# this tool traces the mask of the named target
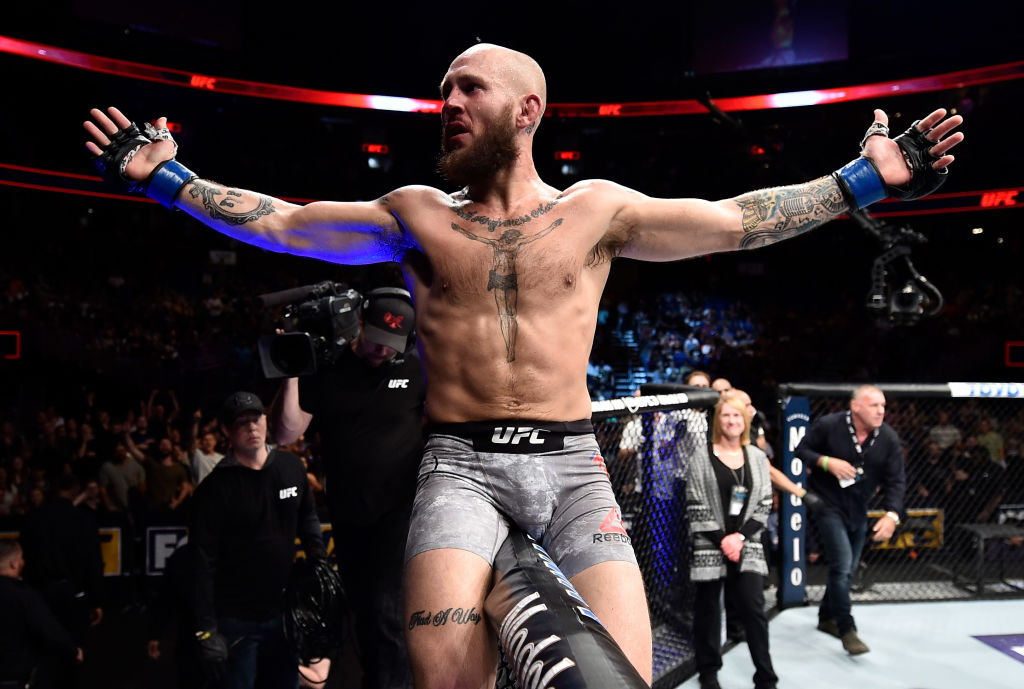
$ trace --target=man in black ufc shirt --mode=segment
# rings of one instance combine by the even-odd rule
[[[363,675],[362,689],[412,689],[412,678],[406,647],[401,593],[405,545],[417,473],[423,450],[422,421],[425,390],[420,358],[408,342],[415,323],[408,292],[392,287],[369,291],[362,309],[360,333],[332,364],[321,366],[315,375],[286,380],[270,412],[274,439],[283,446],[294,442],[310,427],[321,435],[327,498],[335,541],[335,555],[353,613]],[[359,546],[346,545],[354,535]]]
[[[225,401],[220,419],[231,450],[195,491],[190,538],[196,549],[194,613],[199,627],[195,633],[204,657],[215,670],[222,669],[224,689],[263,687],[278,689],[298,686],[298,658],[283,635],[284,592],[296,553],[295,538],[299,537],[308,557],[323,559],[326,555],[304,467],[296,455],[267,448],[267,418],[261,400],[250,392],[236,392]]]

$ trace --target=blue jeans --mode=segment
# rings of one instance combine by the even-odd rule
[[[829,568],[826,590],[819,608],[819,620],[835,620],[841,635],[857,628],[851,613],[851,603],[850,592],[853,576],[857,569],[866,537],[867,521],[863,521],[857,526],[849,529],[838,512],[825,511],[815,517],[817,527],[828,560]]]
[[[284,635],[282,617],[276,616],[266,621],[252,621],[221,617],[218,621],[218,630],[225,638],[229,648],[229,657],[221,685],[222,689],[298,689],[298,659]]]

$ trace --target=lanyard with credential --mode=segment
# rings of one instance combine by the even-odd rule
[[[863,448],[858,440],[856,430],[852,422],[852,412],[846,411],[846,420],[853,444],[859,460],[858,465],[862,466],[864,462],[864,452],[872,446],[880,432],[880,428],[875,428],[869,435],[866,448]]]

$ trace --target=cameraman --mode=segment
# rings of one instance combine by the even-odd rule
[[[285,446],[299,439],[315,416],[322,444],[328,506],[333,528],[337,563],[353,610],[363,672],[364,689],[400,689],[413,686],[405,643],[401,593],[404,551],[417,473],[423,449],[422,425],[425,390],[420,360],[408,341],[414,327],[414,311],[407,291],[396,288],[381,288],[368,293],[363,304],[359,332],[332,363],[320,365],[316,375],[286,379],[270,410],[275,442]]]

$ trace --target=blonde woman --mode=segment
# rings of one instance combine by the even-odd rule
[[[712,440],[707,453],[698,452],[690,463],[687,485],[687,509],[693,541],[693,554],[690,571],[696,590],[694,625],[695,651],[701,689],[718,689],[717,673],[721,666],[721,597],[722,589],[742,621],[755,670],[755,689],[775,688],[778,679],[773,669],[769,651],[767,617],[764,610],[763,577],[767,575],[767,564],[760,538],[771,507],[771,486],[767,459],[762,451],[750,443],[750,428],[744,404],[734,397],[725,397],[716,404],[712,426]]]

